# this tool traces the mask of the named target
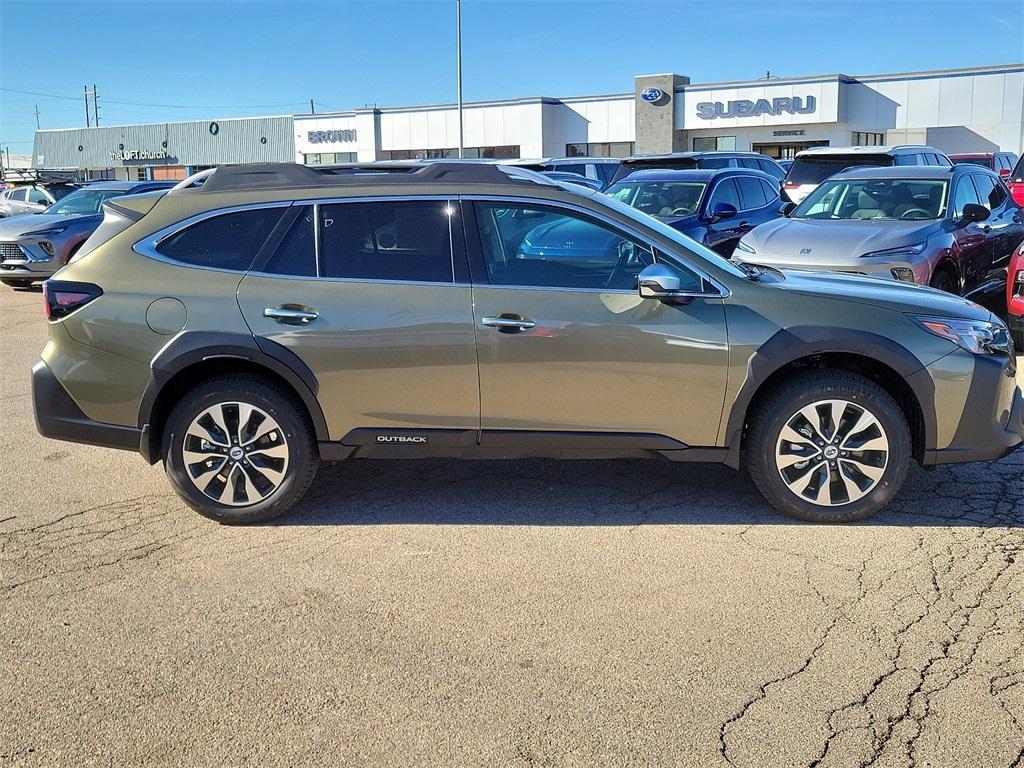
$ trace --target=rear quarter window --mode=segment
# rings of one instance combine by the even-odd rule
[[[247,270],[285,211],[284,207],[258,208],[215,215],[185,227],[159,241],[154,250],[163,257],[186,264],[208,268],[239,271]]]

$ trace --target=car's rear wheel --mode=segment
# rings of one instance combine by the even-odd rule
[[[929,285],[934,288],[950,293],[955,294],[959,294],[956,276],[949,267],[944,266],[937,269],[932,276]]]
[[[283,514],[305,494],[314,478],[318,463],[312,427],[289,393],[261,378],[249,376],[228,376],[210,380],[185,395],[170,413],[164,435],[164,456],[165,470],[174,489],[190,506],[204,516],[228,524],[243,524],[267,521]]]
[[[911,460],[911,437],[905,417],[896,402],[886,391],[865,377],[847,371],[810,371],[790,378],[770,392],[754,413],[745,441],[745,462],[751,477],[763,495],[778,510],[803,520],[828,523],[850,522],[870,516],[889,503],[902,486]]]

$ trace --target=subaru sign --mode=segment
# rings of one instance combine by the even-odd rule
[[[804,114],[812,114],[817,110],[816,97],[809,95],[805,97],[778,97],[771,100],[759,99],[755,101],[747,100],[733,100],[726,103],[718,102],[703,102],[696,105],[697,118],[709,120],[720,118],[735,118],[756,117],[761,115]]]
[[[657,106],[661,106],[669,102],[669,95],[661,89],[656,87],[649,87],[640,92],[640,96],[642,100]]]

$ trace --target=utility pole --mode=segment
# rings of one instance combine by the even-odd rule
[[[83,85],[83,94],[84,98],[85,112],[86,126],[91,127],[90,121],[89,102],[89,95],[87,86]]]
[[[98,127],[100,123],[98,108],[98,102],[96,85],[94,83],[93,86],[92,92],[93,98],[94,115],[95,125]]]
[[[458,156],[461,160],[464,156],[463,112],[462,81],[462,47],[461,24],[461,0],[456,0],[457,44],[457,95],[458,105],[457,109],[458,113]]]
[[[38,109],[38,105],[35,105],[35,115],[36,119],[37,129],[38,131],[40,128],[40,114]]]
[[[315,114],[314,100],[311,97],[310,102],[310,112],[311,114]]]

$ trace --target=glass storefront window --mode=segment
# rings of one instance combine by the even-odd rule
[[[852,132],[852,146],[880,146],[884,144],[884,133],[874,132]]]
[[[635,142],[594,142],[588,143],[579,142],[566,144],[566,157],[628,157],[634,154]]]
[[[693,151],[735,151],[736,147],[736,136],[713,136],[711,137],[695,137],[693,140]]]
[[[379,159],[387,161],[421,160],[426,159],[453,159],[458,157],[458,148],[442,148],[440,149],[391,150],[381,151]],[[464,148],[464,158],[513,159],[520,157],[520,147],[516,145],[503,145],[488,147],[470,147]]]
[[[321,165],[357,162],[357,154],[354,152],[345,152],[343,153],[315,153],[303,155],[305,165]]]

